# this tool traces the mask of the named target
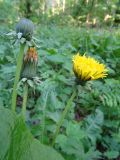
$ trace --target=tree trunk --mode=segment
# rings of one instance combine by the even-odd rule
[[[59,14],[60,10],[60,0],[57,0],[58,14]]]
[[[63,0],[63,13],[65,10],[65,6],[66,2],[67,1]]]
[[[89,11],[86,18],[86,24],[88,28],[90,25],[90,21],[91,13],[94,7],[94,4],[95,0],[92,0],[89,10]],[[86,0],[87,5],[89,5],[89,0]]]
[[[31,9],[31,4],[29,0],[26,0],[26,13],[25,13],[27,18],[30,18],[32,12]]]

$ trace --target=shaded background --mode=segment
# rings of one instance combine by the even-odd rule
[[[18,20],[21,17],[26,17],[31,19],[35,22],[37,23],[50,24],[48,23],[63,25],[69,24],[77,26],[101,27],[105,25],[114,26],[118,26],[120,22],[120,0],[34,0],[36,1],[28,0],[0,0],[0,23],[3,24],[1,23],[11,24]]]

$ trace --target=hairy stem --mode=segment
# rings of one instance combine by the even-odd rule
[[[55,133],[53,138],[52,145],[53,147],[55,142],[57,136],[59,133],[61,125],[62,125],[66,115],[68,112],[71,106],[71,104],[73,101],[76,95],[76,88],[73,93],[67,103],[64,110],[63,111],[59,121],[57,125]]]
[[[16,109],[16,105],[17,93],[17,85],[19,81],[20,77],[20,75],[22,67],[24,52],[25,44],[21,44],[20,47],[20,52],[18,56],[17,63],[17,65],[16,70],[14,83],[12,97],[12,111],[16,112],[15,111]]]
[[[23,99],[22,110],[22,114],[24,121],[26,118],[26,107],[27,103],[28,91],[28,85],[29,84],[25,83],[24,88]]]

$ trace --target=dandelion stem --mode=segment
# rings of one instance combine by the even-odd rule
[[[61,125],[62,125],[66,115],[68,112],[71,106],[71,104],[74,99],[76,95],[76,88],[73,93],[67,103],[64,110],[63,111],[59,121],[57,125],[55,133],[53,138],[52,145],[53,147],[55,142],[55,141],[59,133]]]
[[[17,85],[19,81],[20,77],[21,70],[23,61],[24,52],[25,44],[21,44],[20,47],[20,52],[18,56],[17,63],[17,65],[16,70],[14,83],[12,97],[12,110],[14,113],[16,109],[16,105],[17,93]]]
[[[41,139],[40,139],[42,144],[43,143],[44,143],[45,129],[45,122],[46,110],[48,97],[49,92],[47,92],[44,98],[43,112],[42,115],[43,113],[42,120],[42,125],[41,123],[42,127],[41,125],[42,129],[41,134]]]
[[[26,118],[26,107],[28,94],[28,84],[26,83],[25,82],[24,87],[23,99],[22,110],[22,114],[24,121]]]

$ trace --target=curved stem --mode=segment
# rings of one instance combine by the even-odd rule
[[[61,125],[62,125],[66,115],[68,112],[71,106],[71,104],[74,99],[76,95],[76,88],[73,93],[67,103],[64,110],[63,111],[59,121],[57,125],[55,133],[53,139],[52,145],[53,147],[57,136],[59,133]]]
[[[24,121],[26,118],[26,107],[27,103],[28,91],[28,85],[29,84],[25,83],[24,88],[23,99],[22,110],[22,114]]]
[[[12,111],[16,112],[15,111],[16,109],[16,105],[17,93],[17,85],[19,81],[20,77],[20,75],[22,67],[24,52],[25,44],[21,44],[20,47],[20,52],[18,56],[17,63],[17,65],[16,70],[14,83],[12,97]]]

